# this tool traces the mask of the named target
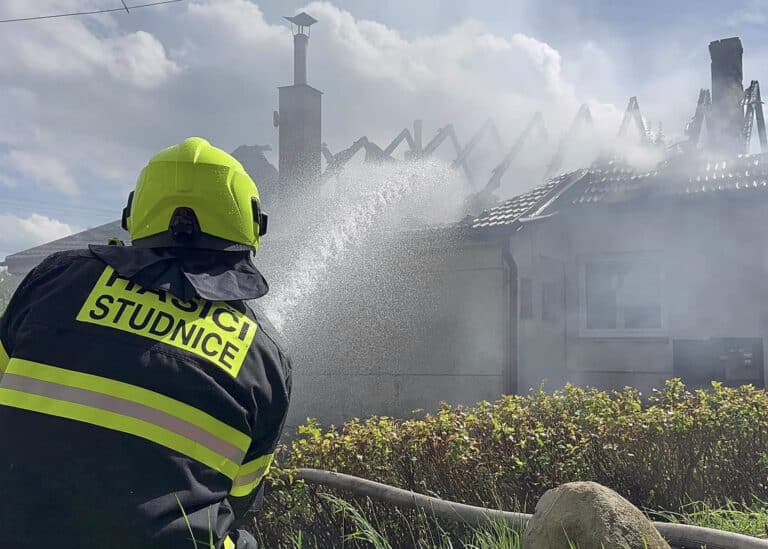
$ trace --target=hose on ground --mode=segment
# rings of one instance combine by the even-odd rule
[[[452,502],[349,475],[322,470],[301,468],[296,471],[295,477],[309,483],[349,492],[400,507],[425,510],[441,518],[465,523],[472,526],[478,526],[488,522],[506,522],[516,528],[523,528],[533,515],[485,508]],[[768,549],[768,541],[749,536],[707,528],[687,525],[653,522],[654,526],[671,546],[681,549],[699,549],[703,546],[709,549]]]

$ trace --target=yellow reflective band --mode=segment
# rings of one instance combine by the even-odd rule
[[[106,267],[76,317],[78,321],[104,326],[145,337],[192,353],[214,364],[234,377],[238,375],[259,326],[246,315],[224,302],[212,302],[200,299],[181,300],[161,290],[153,291],[145,289],[119,276],[111,267]]]
[[[0,404],[13,407],[83,422],[144,438],[190,457],[231,478],[236,474],[237,466],[229,460],[202,447],[195,441],[187,439],[172,432],[143,421],[88,406],[30,394],[0,387]]]
[[[227,536],[224,541],[223,548],[224,549],[235,549],[235,543],[233,542],[229,536]]]
[[[209,424],[224,424],[202,412],[170,398],[125,383],[18,359],[11,359],[5,374],[0,381],[0,404],[87,423],[140,437],[166,447],[200,462],[234,480],[240,468],[238,464],[246,452],[200,426],[190,422],[190,418],[176,416],[168,411],[191,410],[194,417],[207,416]],[[154,397],[147,402],[134,400],[140,393]],[[162,402],[166,410],[153,407],[155,402]],[[112,393],[103,392],[106,388],[119,389]],[[87,383],[93,383],[96,387],[90,387]]]
[[[233,481],[233,486],[229,493],[235,497],[244,497],[250,494],[257,487],[268,472],[274,458],[274,454],[269,454],[249,462],[242,465]]]
[[[2,341],[0,339],[0,379],[6,368],[9,361],[9,356],[3,345]]]
[[[243,452],[247,451],[251,441],[249,436],[220,421],[212,416],[196,408],[161,394],[130,384],[94,375],[20,359],[12,359],[6,372],[31,378],[112,396],[159,410],[167,414],[181,419],[225,441]]]

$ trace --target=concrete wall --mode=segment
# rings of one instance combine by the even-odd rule
[[[350,261],[356,268],[335,281],[330,279],[309,311],[310,317],[292,344],[295,361],[294,399],[288,424],[292,427],[312,416],[337,425],[351,418],[379,414],[408,418],[414,410],[434,411],[443,401],[453,404],[473,404],[481,400],[493,400],[502,394],[506,361],[508,297],[505,282],[506,273],[499,244],[436,242],[379,247],[374,269],[369,261]]]
[[[544,377],[604,388],[619,388],[631,384],[646,393],[673,376],[673,340],[736,337],[768,338],[768,232],[760,230],[768,213],[765,203],[746,201],[715,201],[671,204],[663,207],[636,209],[604,206],[588,209],[542,223],[535,230],[522,232],[513,243],[521,270],[534,278],[534,304],[540,301],[543,281],[552,276],[552,267],[545,268],[541,258],[547,255],[565,260],[565,333],[558,344],[537,309],[532,320],[521,321],[520,340],[521,382],[534,387]],[[581,285],[582,265],[586,259],[599,255],[625,254],[629,256],[652,253],[662,268],[661,296],[664,328],[656,333],[615,336],[585,332],[580,312],[584,296]],[[564,374],[560,379],[552,373],[552,364],[558,364]]]

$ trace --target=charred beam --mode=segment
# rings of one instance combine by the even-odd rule
[[[483,125],[472,137],[465,147],[460,152],[456,159],[452,162],[452,167],[455,168],[462,164],[467,159],[469,155],[479,143],[483,137],[490,129],[493,124],[492,120],[488,119]]]
[[[630,97],[630,99],[619,129],[618,136],[621,137],[625,137],[629,126],[630,121],[634,121],[636,127],[639,133],[640,139],[643,144],[650,144],[649,132],[647,127],[646,127],[640,110],[638,101],[636,96]]]
[[[485,187],[480,193],[484,195],[489,195],[494,191],[500,187],[502,178],[514,160],[528,141],[533,133],[537,131],[540,138],[546,138],[546,131],[541,113],[537,112],[500,163],[492,170],[492,175]]]
[[[694,146],[699,144],[701,133],[705,122],[709,117],[711,106],[711,95],[709,90],[705,89],[701,89],[699,95],[696,109],[693,117],[686,127],[685,132],[689,143]]]
[[[766,131],[759,84],[758,80],[752,80],[750,87],[744,92],[743,106],[744,112],[742,136],[743,148],[743,153],[748,153],[751,142],[755,118],[757,120],[758,132],[762,152],[768,151],[768,143],[766,140]]]
[[[413,151],[416,149],[415,141],[409,129],[405,128],[398,135],[384,150],[383,152],[385,156],[390,156],[404,140],[408,143],[410,150]]]

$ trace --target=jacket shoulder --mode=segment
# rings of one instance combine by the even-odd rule
[[[18,290],[22,290],[43,282],[53,276],[59,274],[74,264],[80,262],[94,262],[94,265],[100,264],[100,261],[86,249],[56,252],[48,256],[39,264],[28,273],[20,285]]]
[[[58,268],[67,267],[75,263],[82,262],[94,262],[98,264],[102,264],[98,258],[87,249],[76,249],[56,252],[46,257],[32,272],[36,272],[39,274],[44,274],[50,271]]]

